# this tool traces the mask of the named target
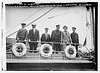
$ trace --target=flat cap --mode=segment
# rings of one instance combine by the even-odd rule
[[[56,27],[59,27],[61,25],[56,25]]]
[[[36,26],[36,24],[32,24],[32,26]]]
[[[72,29],[76,29],[76,27],[72,27]]]
[[[21,25],[26,25],[26,23],[21,23]]]
[[[46,27],[45,29],[50,29]]]

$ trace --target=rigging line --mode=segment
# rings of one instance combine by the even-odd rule
[[[59,16],[69,13],[67,12],[62,14],[61,14],[49,17],[47,18],[49,19]]]
[[[55,8],[54,6],[52,9],[51,7],[51,9],[40,16],[39,17],[28,24],[27,23],[26,27],[32,23],[43,17],[45,15]],[[8,37],[16,33],[18,31],[16,31],[11,34],[6,37]]]
[[[25,26],[27,26],[36,21],[41,18],[48,13],[56,7],[54,7],[52,8],[48,11],[36,19],[28,24],[28,25]]]
[[[34,13],[32,14],[28,17],[21,22],[24,22],[25,21],[37,13],[41,10],[44,8],[42,8],[40,9]],[[19,24],[15,26],[14,27],[7,31],[7,33],[11,31],[12,29],[16,28]]]

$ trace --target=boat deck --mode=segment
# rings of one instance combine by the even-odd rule
[[[30,60],[18,59],[7,59],[7,63],[92,63],[92,61],[84,60]]]
[[[79,57],[77,58],[78,57],[71,59],[68,58],[64,55],[66,54],[61,53],[61,52],[57,54],[53,53],[51,56],[51,57],[46,58],[41,56],[39,53],[28,53],[28,52],[22,57],[16,57],[12,52],[8,52],[10,53],[7,53],[6,57],[7,57],[6,61],[7,65],[7,71],[53,71],[51,70],[56,71],[85,71],[83,70],[90,71],[95,71],[96,67],[96,66],[93,62],[88,60],[89,59],[84,58],[84,59]]]

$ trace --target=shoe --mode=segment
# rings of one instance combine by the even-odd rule
[[[29,51],[29,53],[32,53],[32,51]]]
[[[77,52],[76,57],[78,57],[78,53]]]
[[[58,52],[55,53],[58,54]]]
[[[37,53],[37,51],[34,51],[34,53]]]

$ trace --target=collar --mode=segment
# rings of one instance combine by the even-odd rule
[[[49,33],[44,33],[47,34]]]
[[[31,30],[37,30],[35,28]]]
[[[75,33],[77,32],[72,32]]]
[[[21,29],[25,29],[27,28],[23,28]]]

